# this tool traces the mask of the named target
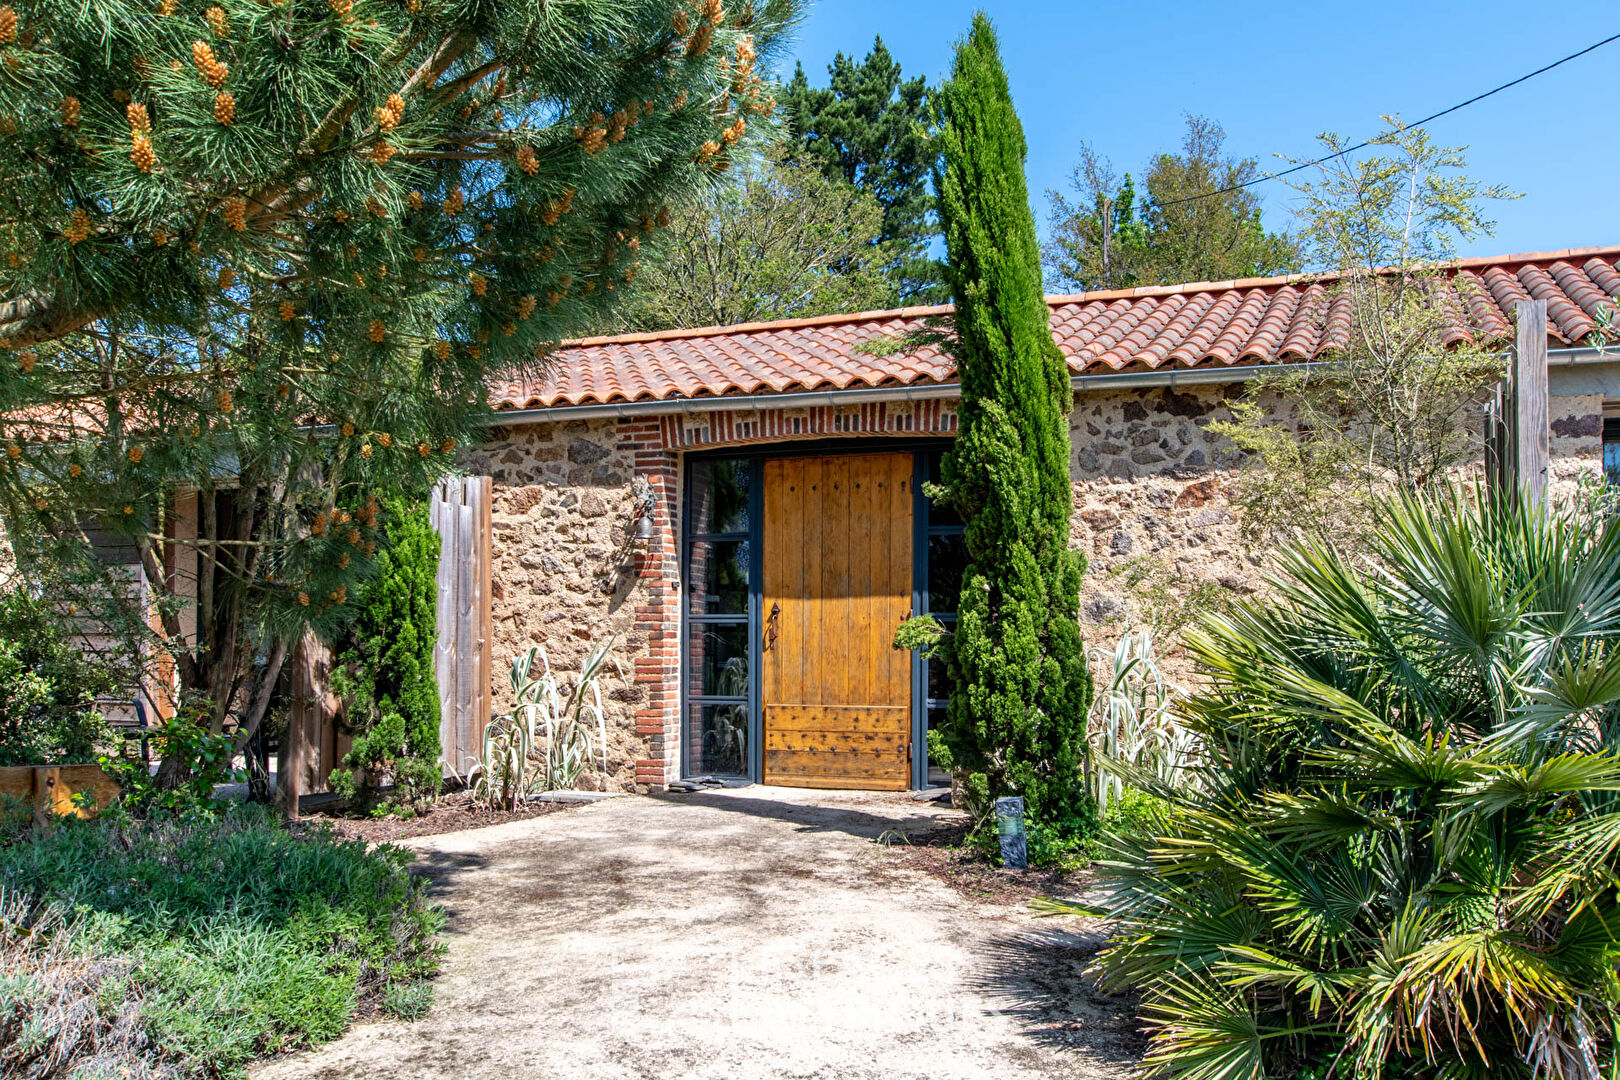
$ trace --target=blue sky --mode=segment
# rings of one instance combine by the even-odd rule
[[[948,68],[952,43],[965,30],[976,7],[987,7],[998,29],[1015,99],[1029,141],[1029,181],[1039,223],[1045,229],[1047,188],[1065,186],[1081,141],[1089,141],[1121,171],[1137,172],[1152,153],[1178,146],[1185,112],[1203,113],[1225,126],[1228,151],[1258,158],[1263,169],[1281,164],[1273,155],[1314,156],[1316,133],[1332,129],[1361,139],[1378,131],[1381,112],[1418,119],[1620,31],[1620,3],[1577,0],[1529,5],[1481,0],[1472,3],[1373,0],[1355,4],[1286,2],[1102,4],[1024,0],[816,0],[793,48],[813,84],[825,85],[827,65],[839,50],[862,57],[879,34],[907,73],[939,79]],[[1429,129],[1444,144],[1467,146],[1472,176],[1525,193],[1518,201],[1494,205],[1497,234],[1475,241],[1462,255],[1487,255],[1620,243],[1620,106],[1614,93],[1620,62],[1620,41],[1442,120]],[[1275,228],[1289,215],[1293,195],[1282,182],[1262,184],[1266,219]]]

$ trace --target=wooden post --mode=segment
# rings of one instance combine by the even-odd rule
[[[327,683],[330,672],[330,653],[310,631],[306,631],[296,647],[293,658],[292,698],[278,779],[277,796],[287,820],[296,820],[299,815],[299,799],[311,785],[309,773],[312,766],[318,771],[320,767],[320,740],[323,722],[329,723],[331,711],[327,706],[330,695]]]
[[[435,674],[440,700],[440,745],[448,770],[459,773],[463,766],[455,740],[455,574],[457,561],[457,531],[453,526],[455,481],[447,479],[435,486],[430,516],[432,524],[440,539],[439,561],[436,572],[437,599],[436,606],[436,637],[434,655]]]
[[[1516,302],[1516,341],[1511,374],[1513,409],[1512,417],[1514,452],[1512,459],[1519,486],[1536,506],[1545,504],[1550,464],[1550,431],[1548,391],[1547,306],[1545,299]]]
[[[492,564],[492,476],[469,478],[476,499],[474,522],[477,569],[475,580],[477,592],[474,608],[476,623],[474,638],[478,656],[473,715],[472,748],[480,747],[491,715],[493,674],[492,651],[492,597],[491,586]]]
[[[489,717],[491,702],[491,521],[492,477],[483,476],[446,479],[434,488],[429,518],[440,537],[440,559],[436,577],[437,601],[434,664],[441,705],[440,739],[447,771],[461,772],[478,752]]]

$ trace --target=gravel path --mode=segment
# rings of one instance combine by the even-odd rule
[[[832,793],[753,787],[688,795],[617,798],[547,817],[409,841],[451,915],[449,952],[433,1011],[421,1021],[368,1023],[320,1049],[263,1063],[254,1080],[581,1078],[895,1080],[1123,1078],[1140,1051],[1128,1002],[1098,995],[1079,973],[1101,941],[1096,929],[1076,921],[1032,920],[1019,906],[980,904],[916,868],[877,839],[932,828],[949,812],[897,795]]]

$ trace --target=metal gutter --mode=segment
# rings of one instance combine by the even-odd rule
[[[923,385],[838,389],[822,391],[667,399],[500,411],[488,419],[491,425],[670,415],[689,415],[721,411],[821,407],[958,398],[960,388],[958,383],[932,383]],[[1317,361],[1284,365],[1254,364],[1219,367],[1071,376],[1071,385],[1076,393],[1126,389],[1211,385],[1244,382],[1269,373],[1310,371],[1331,368],[1334,361]],[[1549,349],[1549,365],[1558,366],[1592,363],[1620,363],[1620,349],[1575,348]]]

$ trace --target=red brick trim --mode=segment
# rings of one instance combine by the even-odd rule
[[[661,416],[657,421],[662,447],[686,449],[835,436],[953,434],[957,431],[956,401],[942,398],[897,403],[871,402],[857,405],[745,411],[723,411]]]
[[[881,402],[847,406],[705,413],[619,420],[616,446],[632,458],[635,476],[649,483],[655,497],[654,536],[639,553],[636,575],[645,586],[644,600],[635,609],[634,631],[646,641],[635,658],[633,681],[644,692],[634,717],[635,731],[646,747],[646,756],[635,761],[637,786],[658,790],[679,777],[682,718],[680,714],[680,649],[679,452],[696,448],[843,436],[953,434],[957,431],[956,403],[948,398],[890,404]]]
[[[639,552],[635,574],[646,586],[643,602],[635,608],[634,630],[647,642],[634,661],[633,682],[644,692],[634,718],[636,734],[644,741],[647,756],[635,762],[637,785],[659,791],[678,776],[680,767],[679,738],[679,611],[678,456],[663,447],[658,419],[621,420],[617,426],[617,447],[632,457],[635,476],[648,482],[654,495],[654,535]]]

